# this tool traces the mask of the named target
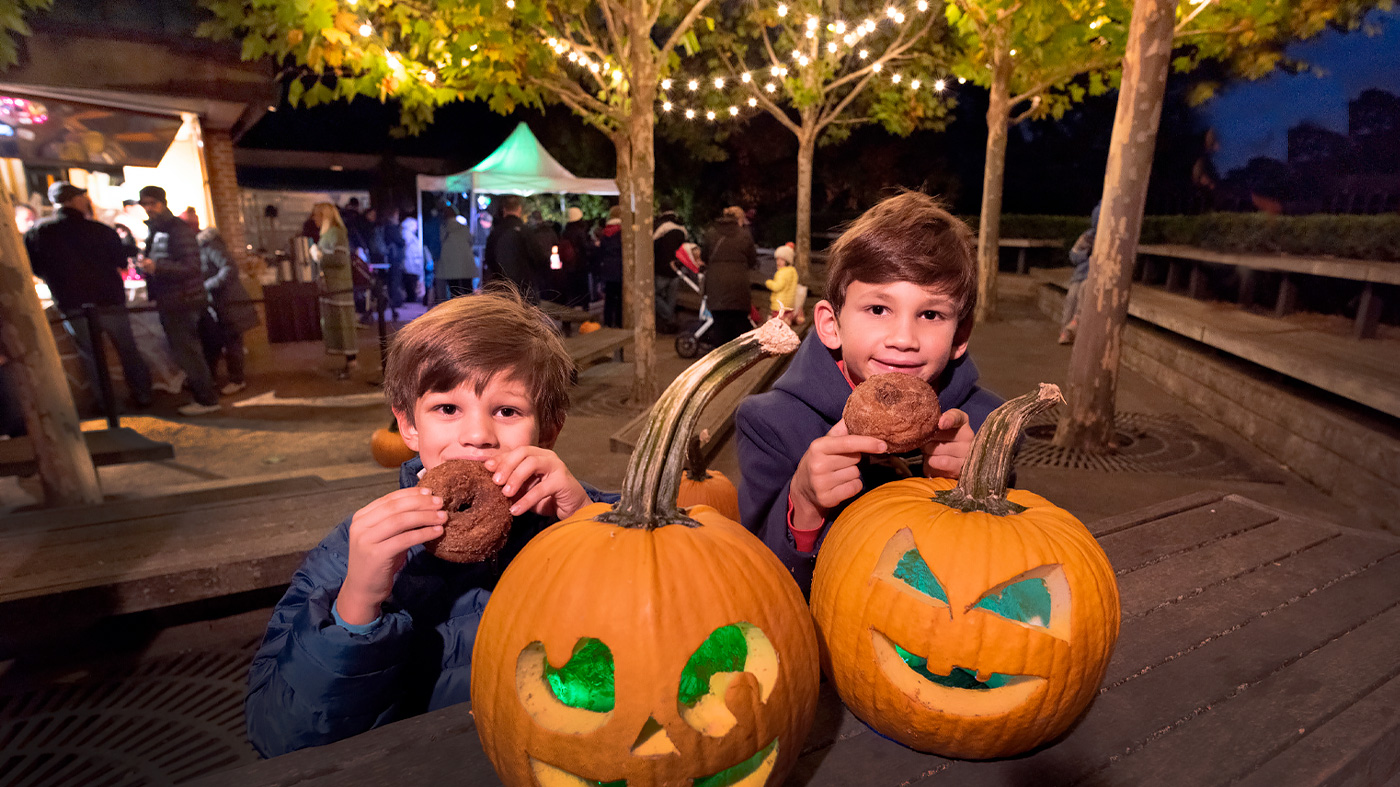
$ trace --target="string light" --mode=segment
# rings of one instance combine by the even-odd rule
[[[898,24],[904,24],[906,17],[902,12],[897,12],[894,17],[894,21]]]
[[[792,52],[792,58],[795,60],[801,57],[802,53],[798,50],[794,49]]]
[[[1011,56],[1015,56],[1017,54],[1017,50],[1016,49],[1012,49],[1008,52]]]
[[[943,92],[946,87],[946,83],[943,79],[939,79],[934,82],[933,88],[937,92]]]
[[[876,62],[871,67],[873,72],[877,73],[882,70],[882,63]]]
[[[474,44],[473,44],[469,46],[469,51],[475,52],[478,48],[478,45]]]
[[[886,16],[891,19],[895,17],[898,12],[893,6],[886,8]]]
[[[765,91],[771,93],[775,92],[776,88],[776,84],[769,82],[764,87]]]
[[[716,118],[716,113],[712,110],[706,111],[706,119],[713,122]]]
[[[800,67],[806,67],[810,62],[809,58],[805,55],[799,56],[798,63]]]
[[[723,89],[724,87],[725,81],[723,77],[716,77],[713,81],[714,85],[716,89]]]
[[[809,16],[806,22],[806,28],[809,30],[815,30],[819,24],[819,20],[813,16]]]
[[[777,15],[781,18],[786,16],[788,10],[786,4],[779,4],[777,8]]]
[[[698,90],[699,86],[698,80],[693,79],[688,82],[687,86],[689,90],[693,92]]]
[[[816,31],[813,29],[808,29],[805,33],[805,37],[809,39],[815,39],[816,35]]]
[[[918,90],[922,82],[918,79],[913,79],[910,84],[910,88],[914,90]]]
[[[863,49],[858,52],[858,57],[863,60],[868,58],[868,50]]]
[[[829,52],[834,54],[837,51],[838,47],[837,43],[833,41],[828,43],[827,48]]]
[[[662,80],[661,85],[661,90],[670,90],[672,86],[672,81],[670,78]]]
[[[892,80],[894,84],[898,84],[902,81],[902,76],[898,73],[892,74]]]
[[[685,112],[685,117],[688,119],[694,119],[695,115],[695,109],[686,109]]]
[[[731,117],[737,116],[739,112],[738,106],[729,106],[728,110]]]
[[[751,97],[747,101],[749,107],[756,107],[758,102],[757,98]]]
[[[928,4],[927,0],[917,0],[916,7],[918,11],[923,12],[928,11]]]
[[[365,22],[359,28],[359,32],[361,36],[366,37],[373,35],[374,30],[371,24]]]
[[[595,62],[590,62],[588,67],[591,73],[598,74],[600,70],[599,64]]]
[[[838,21],[831,27],[832,31],[839,35],[844,34],[846,30],[846,25],[844,21]]]
[[[965,78],[959,77],[957,81],[958,81],[959,84],[965,84],[966,80]]]
[[[435,83],[436,79],[436,74],[433,70],[429,70],[424,72],[423,78],[427,83],[431,84]]]
[[[752,78],[750,72],[745,72],[741,74],[740,81],[746,84],[750,83]]]
[[[668,101],[663,102],[662,107],[664,112],[670,112],[673,106],[672,102]]]
[[[515,5],[514,0],[506,0],[506,5],[508,9],[514,9]]]

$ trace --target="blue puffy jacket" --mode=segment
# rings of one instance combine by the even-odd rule
[[[420,545],[411,548],[378,625],[367,634],[354,634],[333,622],[331,609],[347,571],[349,517],[308,553],[274,611],[266,633],[251,666],[245,708],[248,739],[265,758],[340,740],[396,720],[469,700],[472,649],[481,614],[503,569],[532,537],[554,523],[554,519],[528,513],[515,519],[507,544],[495,560],[471,564],[456,564],[432,557]],[[401,467],[400,488],[416,486],[422,465],[417,457]],[[602,493],[584,485],[594,502],[617,502],[617,494]]]

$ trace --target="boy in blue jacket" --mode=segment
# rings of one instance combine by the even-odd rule
[[[406,445],[420,455],[401,466],[400,489],[373,501],[336,527],[305,559],[277,607],[251,667],[245,711],[249,741],[265,757],[340,740],[394,720],[468,700],[472,651],[479,618],[501,571],[532,536],[589,503],[618,499],[583,486],[551,449],[565,421],[574,364],[546,317],[511,292],[456,298],[440,304],[396,333],[385,373],[385,391]],[[513,524],[506,546],[494,560],[472,564],[449,563],[429,555],[421,545],[443,533],[442,499],[417,483],[424,471],[450,459],[482,460],[512,504]]]
[[[826,529],[850,501],[866,491],[901,476],[905,467],[927,476],[958,477],[976,429],[1003,400],[977,385],[978,370],[966,354],[977,290],[975,243],[970,230],[927,195],[909,191],[882,201],[855,221],[832,246],[828,262],[826,298],[814,306],[813,329],[771,391],[747,398],[736,411],[737,447],[742,477],[739,491],[741,520],[782,559],[805,592],[809,591],[817,551]],[[894,462],[883,456],[886,446],[877,438],[848,434],[841,414],[853,387],[872,375],[889,372],[915,375],[935,386],[943,410],[935,437],[919,451]]]

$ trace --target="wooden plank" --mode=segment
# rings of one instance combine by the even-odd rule
[[[1294,743],[1312,726],[1325,724],[1355,702],[1363,700],[1376,688],[1397,679],[1396,652],[1400,652],[1400,608],[1392,598],[1392,608],[1294,661],[1278,671],[1237,687],[1225,701],[1216,703],[1130,757],[1120,759],[1087,783],[1106,785],[1141,785],[1226,784],[1246,775]],[[1379,728],[1387,738],[1400,731],[1400,714],[1392,714]],[[1360,753],[1350,744],[1342,750],[1355,757]],[[1295,777],[1288,784],[1305,784]]]
[[[1333,532],[1315,524],[1289,518],[1248,530],[1241,534],[1209,543],[1197,549],[1181,551],[1170,558],[1118,576],[1121,606],[1125,617],[1144,613],[1160,605],[1198,594],[1208,587],[1225,582],[1326,540]]]
[[[1238,783],[1239,787],[1276,787],[1283,784],[1306,784],[1360,787],[1383,784],[1400,772],[1400,726],[1396,726],[1397,710],[1400,706],[1400,678],[1393,678],[1367,696],[1322,725],[1304,731],[1304,737]]]
[[[1155,504],[1130,512],[1098,520],[1085,526],[1097,537],[1101,537],[1165,517],[1209,505],[1222,499],[1224,495],[1218,492],[1206,491],[1190,493],[1181,497]]]
[[[1063,248],[1065,242],[1061,239],[1012,238],[1001,238],[998,246],[1020,248]]]
[[[1367,260],[1282,254],[1268,254],[1224,252],[1186,245],[1168,244],[1141,244],[1138,253],[1217,264],[1271,271],[1298,273],[1359,281],[1393,284],[1400,284],[1400,262]]]
[[[1363,288],[1354,325],[1353,337],[1357,339],[1369,339],[1375,337],[1381,314],[1384,308],[1382,299],[1375,291],[1374,285],[1369,282]]]
[[[1174,555],[1232,535],[1237,535],[1278,520],[1279,516],[1274,512],[1238,501],[1218,500],[1213,503],[1159,518],[1130,530],[1099,536],[1099,540],[1119,576],[1126,574]]]
[[[83,431],[84,442],[95,466],[104,466],[136,462],[157,461],[174,458],[174,451],[169,443],[154,441],[127,427]],[[31,475],[38,471],[31,440],[27,435],[0,441],[0,476]]]
[[[620,355],[621,351],[633,344],[635,337],[632,331],[619,328],[602,328],[587,334],[581,334],[565,338],[562,342],[577,366],[584,366],[594,361],[610,357],[616,354]]]

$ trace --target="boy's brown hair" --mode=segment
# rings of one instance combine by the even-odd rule
[[[828,266],[826,296],[838,315],[843,305],[847,287],[854,281],[876,284],[905,281],[926,287],[937,287],[958,301],[960,322],[973,312],[977,295],[977,268],[975,239],[970,229],[927,194],[905,191],[880,202],[851,223],[831,247]]]
[[[412,421],[415,404],[427,393],[449,391],[468,381],[479,395],[493,376],[503,373],[524,383],[534,404],[541,434],[557,433],[563,426],[569,405],[569,391],[576,368],[551,321],[512,289],[504,287],[487,292],[451,299],[434,307],[396,333],[389,351],[384,387],[390,406]]]

